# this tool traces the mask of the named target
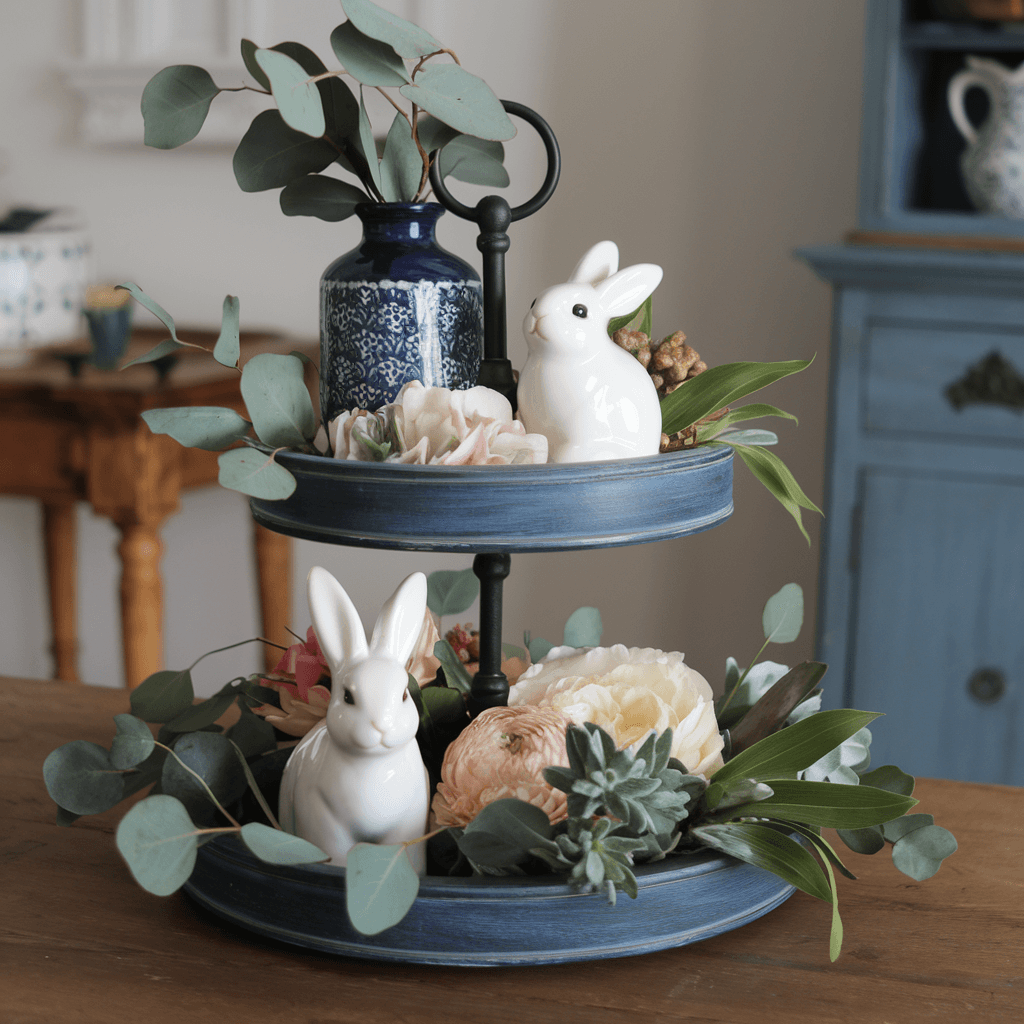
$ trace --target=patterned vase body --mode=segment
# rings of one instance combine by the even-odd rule
[[[359,246],[330,265],[321,279],[321,405],[326,423],[346,409],[359,408],[373,410],[393,400],[406,381],[421,380],[425,385],[460,389],[475,386],[481,362],[483,330],[482,285],[471,265],[441,248],[435,240],[435,223],[444,210],[440,204],[364,204],[355,208],[365,231]]]

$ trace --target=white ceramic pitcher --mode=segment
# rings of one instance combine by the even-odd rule
[[[948,106],[953,122],[968,144],[961,158],[961,172],[968,196],[979,211],[1011,218],[1024,219],[1024,63],[1014,71],[994,60],[973,56],[966,56],[967,69],[952,77],[947,90]],[[988,116],[980,126],[972,125],[964,109],[965,94],[971,87],[979,87],[987,93],[990,104]]]

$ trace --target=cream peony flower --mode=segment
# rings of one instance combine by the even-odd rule
[[[673,730],[672,755],[680,760],[690,773],[707,778],[723,765],[723,743],[715,716],[711,686],[700,674],[683,663],[683,654],[618,645],[608,648],[555,648],[541,661],[529,668],[510,690],[509,706],[549,706],[559,709],[575,723],[592,722],[606,730],[620,747],[639,745],[651,730],[660,733],[670,726]]]
[[[407,671],[415,678],[421,687],[432,684],[442,663],[433,654],[435,645],[440,639],[437,619],[428,607],[424,614],[423,624],[411,656],[407,664]]]
[[[466,826],[487,804],[502,798],[519,798],[544,810],[553,825],[567,817],[566,794],[548,785],[541,773],[548,766],[569,766],[565,746],[565,731],[570,721],[560,711],[549,707],[491,707],[479,714],[447,748],[441,768],[441,779],[432,802],[432,813],[438,826]]]

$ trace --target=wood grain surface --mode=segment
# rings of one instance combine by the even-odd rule
[[[112,834],[123,807],[60,830],[41,778],[41,763],[52,748],[79,737],[108,745],[113,732],[112,715],[127,710],[127,693],[51,682],[0,679],[0,768],[4,781],[0,840],[0,1020],[4,1024],[59,1024],[63,1022],[189,1022],[301,1024],[411,1022],[651,1022],[868,1022],[904,1024],[920,1021],[1020,1022],[1024,1017],[1024,832],[1024,789],[920,779],[920,807],[956,834],[961,847],[933,879],[918,884],[896,871],[887,855],[845,858],[859,880],[839,879],[845,950],[835,965],[828,962],[829,907],[801,893],[753,924],[700,944],[635,958],[533,968],[473,969],[399,966],[315,955],[256,938],[222,924],[179,895],[161,899],[138,889],[116,851]]]

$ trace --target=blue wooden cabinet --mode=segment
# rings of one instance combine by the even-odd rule
[[[831,665],[828,703],[886,712],[873,728],[872,764],[896,763],[914,775],[1024,785],[1024,255],[847,245],[804,249],[798,254],[835,287],[825,528],[819,599],[818,656]]]

